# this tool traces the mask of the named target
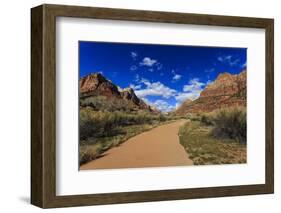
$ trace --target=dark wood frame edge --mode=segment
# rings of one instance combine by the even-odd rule
[[[132,10],[103,8],[83,7],[59,5],[46,5],[46,4],[31,9],[31,125],[31,203],[42,208],[64,207],[75,206],[109,204],[171,200],[228,196],[248,195],[274,193],[274,72],[274,19],[208,15]],[[56,103],[55,52],[55,35],[56,17],[67,17],[121,20],[187,24],[240,27],[259,28],[265,29],[266,33],[266,143],[266,183],[257,185],[229,186],[188,189],[178,189],[151,191],[112,193],[101,194],[56,196],[56,170],[55,133]]]

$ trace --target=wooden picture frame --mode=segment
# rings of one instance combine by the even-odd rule
[[[42,208],[62,207],[92,205],[171,200],[228,196],[261,194],[274,193],[274,23],[273,19],[207,15],[163,12],[119,9],[99,8],[74,6],[52,5],[42,5],[31,9],[31,104],[31,203]],[[56,83],[56,17],[88,18],[118,20],[152,22],[220,26],[256,28],[265,29],[266,35],[266,118],[266,153],[265,184],[200,188],[184,189],[159,190],[155,191],[140,191],[128,192],[79,195],[59,196],[56,195]]]

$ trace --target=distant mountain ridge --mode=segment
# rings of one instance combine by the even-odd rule
[[[186,100],[172,113],[176,115],[185,115],[188,113],[194,113],[209,112],[217,109],[236,106],[246,106],[246,79],[247,71],[244,70],[238,74],[234,75],[226,72],[219,74],[216,80],[208,85],[204,89],[196,100]],[[147,104],[137,96],[132,88],[128,88],[122,89],[109,80],[100,73],[93,73],[79,79],[80,99],[86,99],[90,97],[101,96],[110,99],[116,99],[120,101],[124,100],[124,105],[128,104],[138,110],[147,110],[154,113],[159,113],[159,111],[154,107]]]
[[[80,94],[80,98],[84,99],[89,97],[98,96],[104,96],[108,98],[116,98],[122,100],[124,100],[133,105],[138,109],[147,110],[151,112],[159,112],[155,108],[145,103],[142,99],[138,98],[133,89],[132,88],[128,88],[122,89],[117,86],[109,80],[104,77],[101,73],[93,73],[81,78],[80,78],[79,82]]]
[[[208,85],[206,87],[201,93],[198,99],[194,100],[187,100],[181,104],[181,105],[174,113],[177,115],[185,115],[188,113],[192,113],[209,112],[217,109],[235,106],[246,106],[246,88],[247,84],[246,79],[246,70],[244,70],[238,74],[234,75],[226,72],[220,74],[215,81]]]

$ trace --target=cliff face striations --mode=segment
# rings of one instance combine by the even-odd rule
[[[206,86],[204,90],[200,94],[199,98],[193,101],[187,99],[175,112],[175,114],[180,115],[184,115],[188,113],[192,113],[209,112],[218,109],[227,107],[240,106],[246,106],[246,94],[247,96],[246,88],[247,84],[246,77],[246,69],[237,75],[233,75],[228,73],[223,73],[219,75],[215,81]]]

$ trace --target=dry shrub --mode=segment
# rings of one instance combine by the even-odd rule
[[[242,107],[235,107],[237,108],[232,108],[224,109],[217,111],[213,119],[214,125],[214,127],[211,134],[216,137],[219,138],[227,138],[234,139],[239,142],[242,143],[246,143],[247,124],[247,120],[246,109]]]

